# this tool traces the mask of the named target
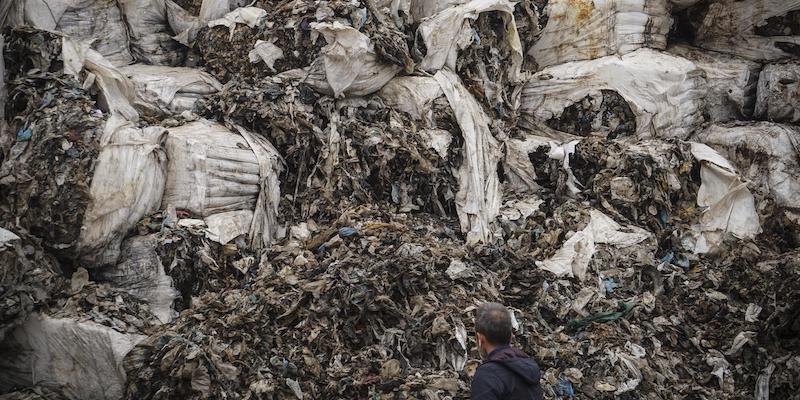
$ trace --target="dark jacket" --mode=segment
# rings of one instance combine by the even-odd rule
[[[543,396],[540,384],[540,370],[535,361],[522,351],[508,346],[504,346],[495,349],[488,355],[487,359],[477,370],[471,386],[471,400],[542,400]]]

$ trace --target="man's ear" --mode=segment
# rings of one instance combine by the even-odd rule
[[[476,333],[478,347],[483,346],[486,340],[485,336],[481,333]]]

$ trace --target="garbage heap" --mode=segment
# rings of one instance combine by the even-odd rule
[[[499,301],[513,310],[514,344],[538,360],[545,398],[716,399],[800,399],[800,19],[800,0],[448,0],[239,1],[235,0],[9,0],[0,5],[0,267],[0,399],[465,399],[480,358],[475,348],[474,309],[485,301]]]

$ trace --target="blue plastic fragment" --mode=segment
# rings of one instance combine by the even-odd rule
[[[30,128],[21,128],[17,133],[16,137],[18,141],[27,141],[31,140],[32,136],[32,132]]]
[[[606,293],[611,294],[618,286],[618,285],[613,279],[609,278],[602,280]]]
[[[343,238],[351,237],[357,235],[358,231],[354,228],[350,227],[343,227],[338,230],[338,235]]]
[[[574,389],[571,382],[562,376],[559,380],[554,389],[556,394],[561,397],[567,397],[571,398],[575,396]]]
[[[670,251],[663,257],[662,257],[660,261],[663,263],[671,263],[674,258],[674,253]]]

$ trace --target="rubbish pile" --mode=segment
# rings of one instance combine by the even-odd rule
[[[0,281],[0,399],[465,399],[480,358],[475,347],[474,310],[485,301],[504,302],[512,311],[515,345],[538,360],[545,398],[730,399],[800,398],[800,72],[800,1],[666,0],[449,0],[238,1],[234,0],[11,0],[0,5]]]

